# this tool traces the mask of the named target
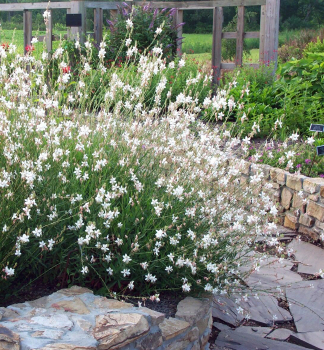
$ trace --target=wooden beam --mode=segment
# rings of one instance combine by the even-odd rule
[[[277,67],[278,47],[279,25],[280,0],[267,0],[266,7],[266,15],[265,32],[264,55],[264,60],[265,64],[269,64],[273,62],[274,64],[274,69],[273,74]]]
[[[264,59],[265,41],[265,33],[266,15],[266,7],[264,4],[262,7],[261,5],[260,24],[260,34],[259,53],[259,61],[260,63],[264,63]]]
[[[38,3],[16,3],[4,4],[0,4],[0,11],[18,11],[31,10],[44,9],[42,10],[51,9],[66,9],[71,7],[71,6],[70,2],[42,2]]]
[[[229,62],[231,63],[224,62],[223,64],[222,62],[220,66],[222,70],[223,69],[231,70],[236,68],[236,63],[233,63]],[[246,63],[242,65],[245,66],[250,66],[248,67],[258,68],[259,66],[259,64],[258,63],[254,63],[250,64],[249,63]]]
[[[153,2],[155,1],[149,2],[153,8],[171,8],[192,9],[205,9],[218,7],[239,6],[246,6],[265,5],[267,0],[215,0],[213,1],[179,1],[173,2],[159,1]],[[133,1],[132,3],[135,5],[139,5],[143,3],[143,1]]]
[[[266,0],[216,0],[212,1],[179,1],[174,2],[158,1],[149,1],[151,7],[156,8],[176,8],[184,10],[189,9],[212,9],[216,7],[237,6],[246,6],[265,5]],[[107,10],[112,9],[116,9],[120,2],[93,1],[86,1],[85,4],[86,8],[95,8],[99,7]],[[147,4],[147,2],[141,1],[126,1],[124,2],[130,5],[138,5]]]
[[[27,51],[26,48],[26,47],[31,45],[32,33],[32,15],[31,11],[25,10],[24,9],[23,15],[23,19],[24,37],[24,51],[25,55]]]
[[[216,7],[215,9],[214,7],[213,18],[213,40],[212,55],[213,83],[214,85],[218,85],[219,83],[221,64],[221,45],[222,37],[223,15],[223,8],[221,7]]]
[[[237,66],[242,66],[243,60],[243,53],[244,33],[244,23],[245,7],[243,6],[239,6],[241,7],[238,7],[237,28],[236,47],[236,62],[235,62]]]
[[[103,37],[103,11],[101,8],[97,8],[95,9],[94,10],[94,38],[98,45],[102,41]]]
[[[236,39],[237,37],[237,32],[223,32],[222,35],[222,39]],[[244,32],[244,39],[252,38],[256,38],[259,39],[260,35],[260,32]]]

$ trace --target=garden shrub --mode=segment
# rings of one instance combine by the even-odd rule
[[[212,97],[208,95],[200,105],[197,95],[199,88],[209,86],[211,77],[198,74],[187,79],[186,86],[173,97],[169,89],[163,102],[162,95],[168,90],[167,74],[179,75],[186,64],[184,60],[165,62],[159,47],[153,46],[150,53],[143,54],[137,53],[136,62],[122,69],[115,67],[105,68],[102,54],[97,69],[92,69],[89,63],[91,46],[87,44],[85,54],[81,52],[80,61],[83,67],[79,75],[72,76],[61,47],[52,57],[58,61],[58,76],[52,85],[46,74],[48,66],[52,64],[45,54],[37,61],[30,53],[24,57],[7,52],[0,47],[2,70],[0,86],[4,94],[0,100],[0,233],[1,296],[5,295],[13,284],[18,285],[40,277],[44,283],[57,283],[62,287],[76,283],[89,286],[104,295],[137,293],[143,297],[167,289],[201,292],[206,291],[225,294],[243,289],[240,280],[243,273],[240,267],[247,259],[250,271],[259,265],[259,254],[251,256],[246,253],[255,250],[255,244],[262,234],[270,246],[277,246],[279,254],[284,252],[277,239],[271,236],[277,227],[271,222],[278,211],[265,191],[255,195],[263,175],[258,170],[250,185],[241,188],[238,161],[233,158],[239,146],[246,147],[246,142],[232,137],[229,129],[210,126],[198,120],[200,114],[210,118],[233,106],[233,102],[223,91]],[[89,96],[95,77],[107,79],[108,83],[101,86],[104,98],[96,111],[88,112]],[[146,103],[148,89],[155,89],[153,102]]]
[[[163,52],[163,57],[173,57],[176,55],[177,43],[177,28],[185,23],[175,26],[173,20],[176,9],[165,9],[161,10],[152,8],[149,3],[145,3],[141,6],[130,6],[123,2],[118,8],[116,17],[112,20],[108,22],[110,32],[107,53],[107,58],[115,60],[118,56],[124,61],[127,56],[128,44],[126,40],[130,29],[131,35],[131,40],[136,46],[140,53],[145,51],[143,50],[148,50],[158,37],[159,44]],[[131,21],[132,27],[127,26],[127,21]],[[161,36],[159,34],[161,30]]]

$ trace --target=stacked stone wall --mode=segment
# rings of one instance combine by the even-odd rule
[[[294,230],[315,240],[322,240],[324,237],[324,178],[310,178],[302,175],[292,174],[284,170],[272,167],[268,165],[258,165],[242,160],[237,163],[241,172],[241,186],[245,186],[245,184],[250,183],[252,176],[262,173],[262,186],[255,189],[255,194],[259,193],[261,189],[267,192],[276,203],[279,213],[277,219],[278,224]],[[272,188],[268,188],[267,184],[271,184]]]

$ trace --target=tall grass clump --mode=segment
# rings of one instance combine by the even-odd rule
[[[178,77],[187,63],[182,59],[167,63],[156,37],[156,44],[144,53],[139,53],[134,41],[128,46],[128,58],[120,68],[113,65],[108,68],[104,65],[105,43],[101,43],[96,70],[91,67],[92,45],[87,42],[85,52],[80,51],[80,65],[76,76],[62,46],[50,58],[45,52],[38,61],[33,56],[33,50],[24,56],[15,53],[15,47],[0,48],[1,63],[0,84],[2,94],[0,100],[0,243],[1,296],[7,294],[12,284],[19,285],[35,279],[64,286],[77,283],[89,286],[104,295],[135,293],[144,296],[167,289],[190,291],[208,291],[225,294],[242,288],[240,267],[247,259],[251,270],[256,269],[260,261],[257,253],[251,255],[260,236],[264,236],[269,245],[277,247],[279,254],[283,252],[276,237],[276,227],[272,221],[278,212],[269,195],[270,184],[261,191],[262,171],[256,168],[251,184],[242,185],[240,169],[241,163],[233,157],[239,150],[247,148],[247,140],[240,141],[225,127],[210,127],[198,119],[203,115],[206,119],[234,106],[236,102],[223,90],[213,97],[209,94],[199,103],[200,91],[209,87],[210,77],[197,72],[186,79],[185,86],[174,95],[166,76],[171,73]],[[91,91],[99,88],[93,84],[98,81],[103,98],[91,109]],[[49,69],[56,63],[56,73]]]

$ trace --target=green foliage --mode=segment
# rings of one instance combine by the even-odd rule
[[[116,18],[112,21],[108,21],[110,31],[109,40],[109,47],[107,53],[107,58],[115,60],[117,56],[125,60],[127,56],[127,47],[125,43],[126,38],[131,34],[133,43],[135,43],[140,53],[147,49],[157,40],[163,51],[164,57],[171,56],[169,57],[175,56],[177,47],[177,29],[181,24],[176,27],[173,24],[173,16],[176,10],[172,9],[167,11],[166,9],[161,10],[151,8],[149,2],[139,7],[140,6],[131,7],[125,3],[119,6]],[[156,32],[157,28],[163,28],[163,34],[159,36]],[[127,24],[127,21],[132,21],[131,29]]]

